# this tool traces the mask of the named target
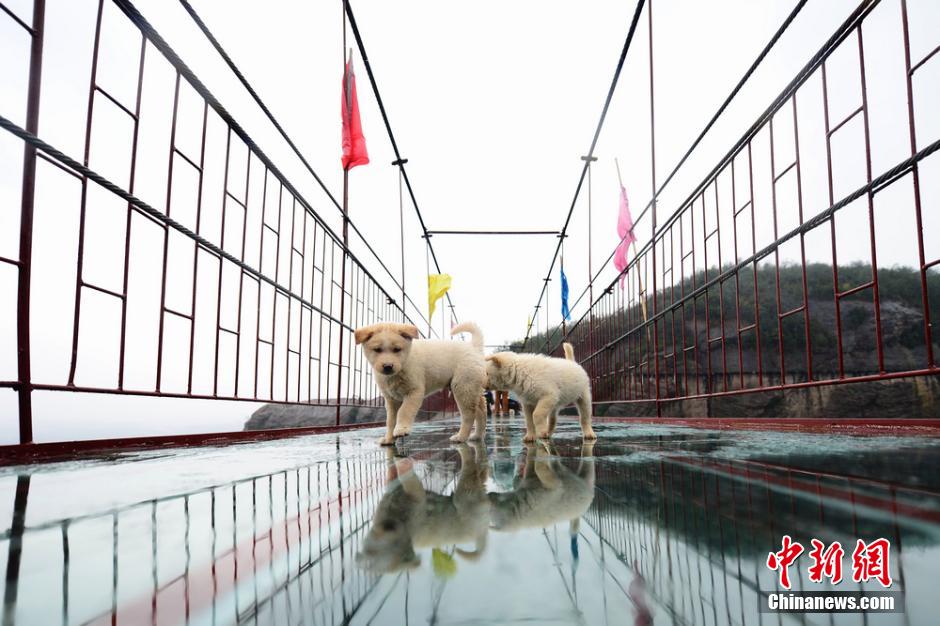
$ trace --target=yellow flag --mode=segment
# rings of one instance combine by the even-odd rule
[[[448,274],[432,274],[428,276],[428,293],[429,315],[429,321],[433,316],[437,301],[444,296],[451,286],[452,277]]]

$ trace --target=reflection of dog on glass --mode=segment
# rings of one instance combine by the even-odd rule
[[[363,541],[363,548],[357,558],[361,566],[376,573],[386,573],[416,568],[421,563],[415,549],[445,546],[472,541],[476,548],[471,551],[456,549],[456,553],[467,560],[474,560],[481,556],[485,548],[488,529],[490,504],[485,490],[488,464],[485,448],[480,443],[472,447],[462,443],[458,448],[461,460],[459,475],[452,494],[443,495],[426,490],[414,470],[410,458],[393,460],[389,449],[389,481],[385,494],[377,506],[371,528]]]
[[[491,529],[502,531],[513,531],[528,528],[545,528],[565,520],[569,521],[572,534],[577,533],[581,517],[591,505],[594,495],[595,469],[593,455],[593,441],[587,441],[582,445],[580,462],[576,471],[569,468],[544,445],[527,445],[525,469],[521,480],[513,491],[488,494],[492,506],[491,515]]]

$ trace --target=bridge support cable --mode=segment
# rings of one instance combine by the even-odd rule
[[[658,188],[654,186],[654,194],[634,220],[634,225],[638,224],[646,215],[654,204],[653,198],[658,197],[670,183],[678,172],[731,103],[790,26],[805,6],[808,0],[799,0],[778,29],[769,40],[719,107],[705,126]],[[592,277],[589,286],[598,278],[601,272],[609,265],[614,255],[615,249],[600,266],[597,271]],[[589,292],[589,287],[585,288],[570,308],[574,309]],[[879,0],[868,0],[862,5],[869,5]],[[590,303],[594,302],[593,297],[589,297]],[[544,294],[540,294],[540,300]]]
[[[344,2],[345,11],[349,20],[349,24],[355,39],[385,126],[403,180],[421,227],[423,235],[427,242],[428,250],[437,272],[442,273],[437,257],[430,240],[432,236],[427,227],[415,196],[412,185],[407,173],[405,166],[407,159],[403,159],[393,132],[390,123],[368,56],[351,6],[348,2]],[[453,304],[449,293],[444,295],[453,313]],[[454,322],[459,321],[454,314]]]
[[[550,277],[560,252],[561,242],[565,235],[590,166],[590,160],[593,156],[594,151],[606,118],[613,95],[615,91],[642,12],[646,0],[638,0],[628,31],[600,117],[593,136],[592,141],[577,184],[576,189],[563,226],[561,230],[559,241],[554,252],[547,275]],[[545,283],[538,299],[537,310],[546,294],[548,278]],[[523,346],[529,340],[527,334]]]
[[[256,91],[203,20],[192,6],[188,0],[179,0],[180,4],[258,106],[304,167],[313,177],[336,209],[342,214],[343,207],[315,171],[312,166]],[[404,321],[411,321],[405,310],[406,302],[404,296],[404,277],[400,285],[393,273],[356,225],[355,221],[347,216],[347,223],[382,269],[386,272],[395,285],[402,290],[403,296],[401,307]],[[423,317],[421,310],[412,302],[419,316]]]

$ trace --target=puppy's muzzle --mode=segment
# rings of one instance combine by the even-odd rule
[[[392,365],[383,365],[382,368],[382,373],[385,375],[390,375],[393,373],[393,369],[394,369]]]

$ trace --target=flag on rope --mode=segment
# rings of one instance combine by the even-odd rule
[[[567,279],[562,265],[560,269],[561,295],[561,313],[564,320],[570,321],[571,319],[568,301],[569,295],[569,288]]]
[[[444,296],[451,286],[452,279],[449,274],[432,274],[428,276],[428,294],[429,314],[428,319],[431,320],[436,307],[436,302]]]
[[[629,207],[626,191],[623,185],[620,186],[620,201],[617,227],[617,231],[620,242],[617,247],[614,256],[614,264],[618,272],[622,272],[627,266],[627,251],[629,246],[635,242],[636,238],[633,232],[633,222]],[[621,275],[620,282],[621,289],[623,290],[625,275]]]
[[[355,79],[352,63],[351,52],[344,71],[342,94],[342,162],[343,169],[348,170],[356,166],[370,163],[364,137],[362,131]]]

